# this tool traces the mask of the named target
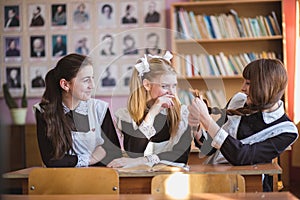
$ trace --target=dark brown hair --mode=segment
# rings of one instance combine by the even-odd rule
[[[251,62],[245,67],[243,71],[243,78],[250,81],[249,93],[249,97],[252,103],[251,105],[248,105],[244,108],[240,108],[234,111],[235,110],[227,110],[227,114],[235,114],[242,115],[249,114],[260,111],[270,108],[281,99],[285,91],[287,84],[288,79],[286,70],[283,63],[277,59],[258,59]]]
[[[88,57],[78,54],[69,54],[59,60],[55,68],[51,69],[46,75],[45,80],[46,84],[46,88],[41,101],[40,105],[43,110],[43,114],[45,121],[47,125],[47,129],[46,134],[53,146],[54,151],[52,157],[57,159],[62,157],[68,151],[72,150],[72,143],[71,128],[65,116],[63,107],[62,102],[62,89],[60,86],[60,80],[63,79],[70,81],[75,78],[81,67],[92,64]]]

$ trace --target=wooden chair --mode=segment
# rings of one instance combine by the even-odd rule
[[[31,171],[29,175],[28,182],[28,194],[119,194],[119,177],[117,171],[111,168],[99,167],[89,167],[87,168],[38,168]]]
[[[191,174],[176,173],[172,174],[163,174],[154,176],[151,183],[151,194],[165,194],[173,196],[177,196],[186,195],[194,193],[224,193],[245,192],[245,181],[243,176],[234,174]]]

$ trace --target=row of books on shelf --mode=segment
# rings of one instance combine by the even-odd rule
[[[239,17],[237,11],[230,9],[229,13],[224,13],[213,15],[209,15],[203,14],[195,15],[193,11],[187,11],[181,8],[176,11],[175,16],[176,24],[176,30],[180,33],[176,34],[178,39],[221,39],[226,38],[261,37],[268,36],[281,35],[281,26],[280,26],[275,12],[273,10],[268,16],[263,16],[261,15],[253,17]]]
[[[249,53],[243,53],[231,55],[232,54],[226,55],[222,52],[218,54],[214,55],[208,54],[187,54],[180,56],[175,56],[176,62],[176,69],[178,73],[185,77],[202,76],[202,77],[217,76],[230,76],[241,75],[244,68],[247,64],[254,60],[261,58],[276,58],[276,52],[268,52],[264,51],[260,53],[251,52]]]
[[[201,92],[204,96],[204,98],[208,100],[208,105],[211,107],[216,107],[223,108],[226,106],[227,100],[226,102],[226,97],[224,91],[220,89],[210,89],[212,90],[201,91]],[[178,96],[182,104],[189,105],[190,105],[193,99],[195,98],[191,91],[184,89],[179,89],[178,92]]]

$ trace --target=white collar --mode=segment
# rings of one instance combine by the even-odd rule
[[[284,108],[283,104],[284,105],[282,101],[280,101],[282,100],[278,101],[279,106],[276,110],[269,112],[262,112],[263,119],[266,124],[269,124],[277,120],[284,115],[285,111]]]
[[[88,101],[80,101],[80,103],[78,105],[74,110],[75,112],[85,115],[89,114],[88,113]],[[70,110],[64,103],[63,103],[62,103],[64,111],[65,114],[71,111]]]

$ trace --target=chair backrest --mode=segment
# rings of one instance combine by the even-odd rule
[[[151,187],[151,193],[154,194],[180,195],[186,195],[196,193],[224,193],[241,192],[245,192],[245,181],[243,176],[235,174],[191,174],[175,173],[173,174],[165,174],[157,175],[152,178]]]
[[[28,194],[119,194],[119,177],[118,172],[111,168],[99,167],[89,167],[87,168],[37,168],[32,170],[29,175],[28,182]]]

